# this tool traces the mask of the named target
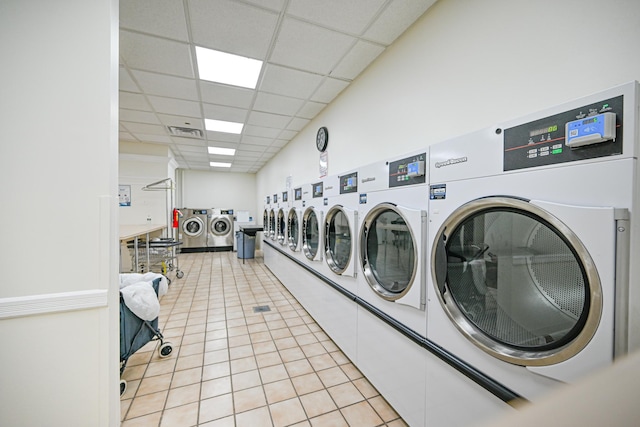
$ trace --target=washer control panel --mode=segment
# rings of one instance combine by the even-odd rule
[[[503,170],[507,171],[622,154],[623,95],[595,103],[510,128],[504,129],[503,152]]]

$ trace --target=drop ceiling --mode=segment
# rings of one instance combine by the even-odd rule
[[[433,4],[436,0],[120,0],[120,52],[119,139],[125,141],[168,145],[180,168],[189,169],[255,173],[296,135]],[[256,89],[248,89],[199,80],[195,54],[195,45],[264,61]],[[244,123],[243,132],[238,135],[204,130],[204,118]],[[208,146],[237,149],[233,157],[208,154]],[[232,163],[230,168],[210,167],[210,161]],[[185,129],[171,132],[172,127]]]

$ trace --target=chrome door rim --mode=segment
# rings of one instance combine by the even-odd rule
[[[347,220],[349,219],[344,210],[342,205],[334,205],[327,213],[325,219],[325,231],[324,235],[325,243],[325,258],[327,263],[329,267],[334,273],[338,274],[342,274],[346,270],[348,266],[351,261],[352,256],[352,252],[350,249],[348,259],[344,267],[340,267],[335,261],[332,254],[331,250],[329,246],[329,236],[327,232],[329,225],[334,217],[339,213],[343,214]]]
[[[205,224],[200,218],[196,217],[191,217],[184,221],[183,226],[182,224],[182,229],[185,234],[190,237],[196,237],[202,234],[204,230]],[[186,229],[186,227],[190,222],[194,222],[198,223],[200,228],[198,232],[193,233]]]
[[[448,291],[442,294],[436,275],[436,258],[439,245],[434,244],[431,256],[431,267],[432,281],[442,308],[456,327],[467,339],[487,353],[501,360],[518,365],[533,366],[543,366],[555,364],[569,359],[585,348],[596,332],[603,309],[602,285],[593,260],[585,247],[575,233],[564,223],[547,211],[524,200],[509,197],[493,196],[474,200],[459,207],[443,222],[435,236],[434,243],[440,242],[443,236],[448,237],[464,221],[471,216],[489,209],[506,208],[514,211],[532,215],[545,221],[557,230],[574,250],[586,276],[590,301],[586,320],[580,332],[568,343],[560,347],[544,351],[529,351],[520,349],[498,342],[487,335],[467,319],[451,296],[448,283],[444,283]]]

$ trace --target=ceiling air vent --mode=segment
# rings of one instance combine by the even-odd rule
[[[171,134],[175,136],[190,138],[201,139],[203,138],[203,134],[202,130],[193,128],[182,127],[174,126],[168,126],[168,129]]]

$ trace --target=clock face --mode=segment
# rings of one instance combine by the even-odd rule
[[[327,147],[328,143],[328,131],[326,127],[320,127],[317,133],[316,140],[316,146],[319,151],[325,151]]]

